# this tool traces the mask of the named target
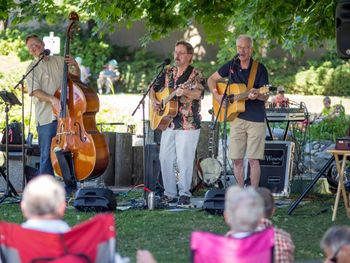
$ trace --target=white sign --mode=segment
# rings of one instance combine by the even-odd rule
[[[50,32],[50,36],[45,36],[43,39],[43,40],[45,44],[45,48],[50,50],[51,52],[51,54],[59,54],[60,52],[60,38],[56,36],[54,36],[54,32]]]

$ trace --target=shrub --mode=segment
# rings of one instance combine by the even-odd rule
[[[319,123],[310,125],[310,139],[313,140],[330,140],[335,142],[336,138],[343,137],[345,136],[350,123],[350,117],[345,115],[345,111],[341,111],[338,116],[334,117],[325,118],[324,120]]]

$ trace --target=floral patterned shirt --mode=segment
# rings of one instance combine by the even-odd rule
[[[195,100],[189,98],[185,96],[179,96],[178,99],[178,112],[169,127],[176,130],[189,130],[200,129],[201,117],[200,113],[201,109],[201,99]],[[204,88],[200,81],[202,80],[200,71],[194,68],[186,81],[180,80],[181,76],[177,78],[177,67],[172,67],[167,69],[164,74],[160,76],[153,87],[156,92],[160,91],[163,87],[176,88],[181,84],[183,84],[182,88],[193,90],[199,89],[204,92]],[[187,68],[184,72],[184,75],[187,70]]]

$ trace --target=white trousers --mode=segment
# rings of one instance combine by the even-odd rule
[[[175,130],[168,128],[162,132],[159,155],[161,166],[162,177],[165,191],[164,194],[170,197],[174,197],[177,196],[175,164],[179,171],[179,178],[178,185],[179,195],[191,196],[190,190],[192,182],[193,168],[196,150],[200,133],[200,129],[194,130]]]

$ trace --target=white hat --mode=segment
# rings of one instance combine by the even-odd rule
[[[283,86],[278,86],[277,88],[277,92],[280,93],[281,92],[285,92],[285,90]]]

